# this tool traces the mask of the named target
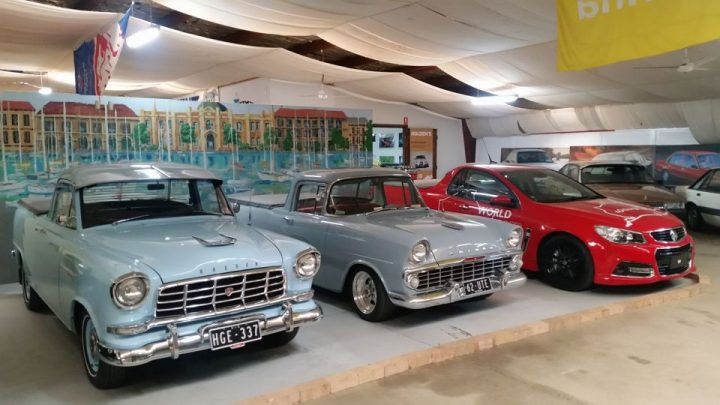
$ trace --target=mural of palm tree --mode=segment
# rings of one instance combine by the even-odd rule
[[[136,125],[132,132],[132,137],[134,144],[138,150],[138,154],[140,154],[142,150],[142,146],[148,144],[150,139],[148,132],[147,127],[145,123],[140,123]]]
[[[193,146],[195,142],[197,137],[195,132],[195,128],[191,125],[187,123],[183,123],[180,128],[180,139],[181,143],[186,144],[190,144],[190,163],[194,162],[193,161]]]

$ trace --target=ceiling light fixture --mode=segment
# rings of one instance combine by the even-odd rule
[[[41,85],[39,89],[38,88],[38,93],[42,95],[47,95],[52,94],[53,90],[49,87],[45,87],[43,83],[43,79],[44,73],[42,72],[40,73]]]
[[[518,97],[517,95],[494,95],[492,96],[482,96],[473,98],[471,102],[474,105],[483,105],[504,104],[511,103],[517,101]]]
[[[126,42],[129,48],[135,49],[143,46],[155,40],[159,35],[160,31],[160,27],[152,22],[152,3],[150,0],[149,9],[150,26],[140,30],[127,37]],[[131,14],[134,18],[134,7],[135,3],[134,0],[131,4]]]

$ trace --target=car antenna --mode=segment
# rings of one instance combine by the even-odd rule
[[[479,137],[479,138],[483,144],[483,146],[487,154],[489,161],[490,164],[494,164],[497,163],[497,162],[493,160],[490,154],[486,144],[484,140],[484,137]]]

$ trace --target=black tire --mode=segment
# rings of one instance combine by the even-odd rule
[[[694,230],[701,230],[704,226],[704,221],[702,217],[699,209],[696,205],[692,204],[688,204],[686,207],[686,218],[689,229]]]
[[[569,291],[580,291],[588,289],[593,285],[594,271],[594,266],[591,255],[583,243],[570,235],[558,235],[550,238],[541,245],[538,255],[538,262],[540,270],[549,284],[557,288]]]
[[[395,305],[391,302],[382,282],[376,274],[371,270],[364,268],[360,268],[351,273],[350,275],[347,289],[354,309],[361,318],[367,321],[374,322],[378,322],[386,320],[392,317],[396,310]]]
[[[299,328],[295,328],[289,332],[286,331],[274,333],[263,337],[260,341],[260,345],[264,348],[274,348],[283,346],[291,342],[295,338],[299,331]]]
[[[91,318],[87,313],[82,313],[80,335],[81,348],[86,374],[91,383],[96,387],[100,389],[107,389],[119,387],[124,384],[126,377],[126,368],[114,366],[107,363],[102,360],[99,355],[99,348],[94,324]]]
[[[23,300],[25,305],[28,310],[35,312],[45,309],[46,305],[32,287],[31,287],[28,279],[23,265],[21,273],[21,283],[23,291]]]

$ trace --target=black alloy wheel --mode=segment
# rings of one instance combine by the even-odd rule
[[[593,285],[594,271],[594,266],[591,255],[583,243],[570,235],[558,235],[552,237],[541,245],[538,261],[540,270],[549,284],[557,288],[569,291],[580,291],[588,289]]]

